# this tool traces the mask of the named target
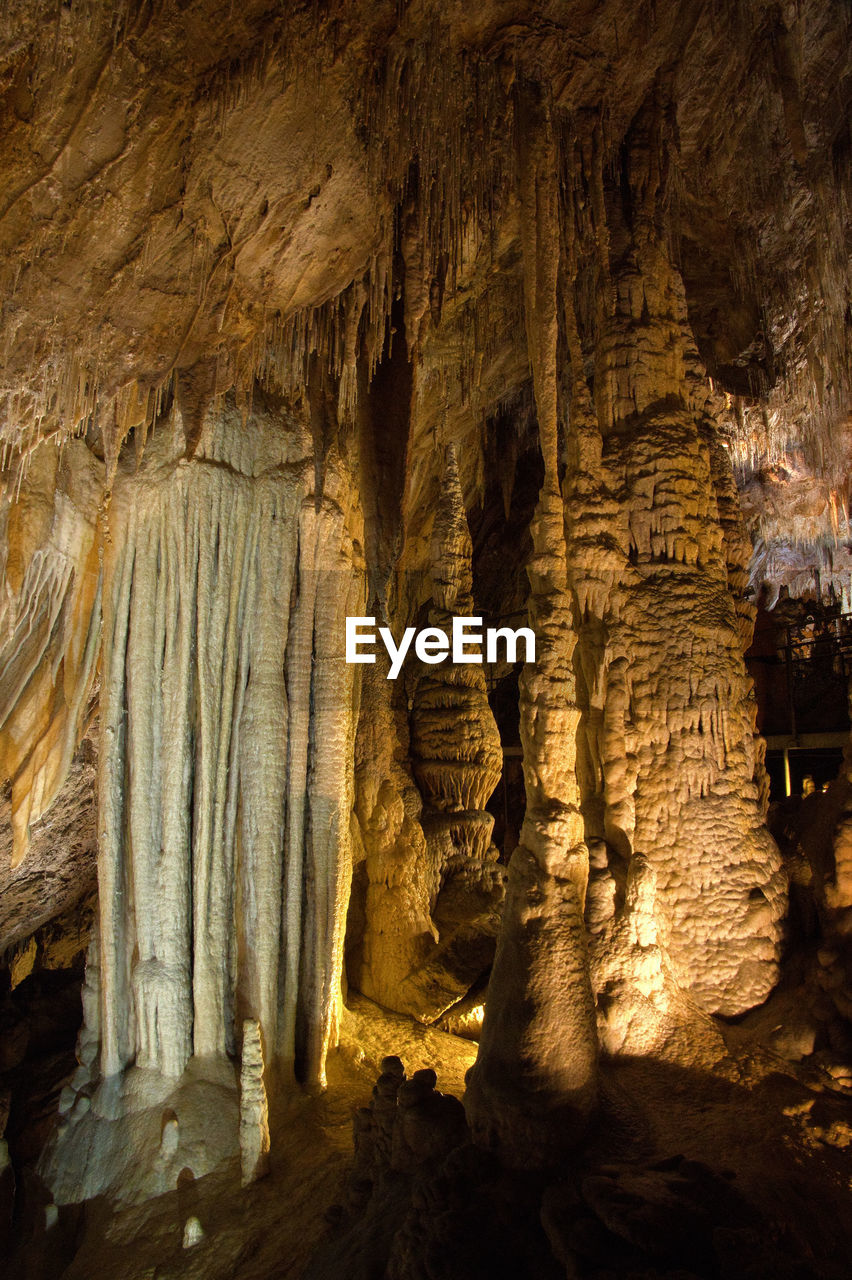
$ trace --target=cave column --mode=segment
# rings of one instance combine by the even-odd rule
[[[573,217],[596,270],[597,311],[584,317],[586,349],[581,349],[576,313],[566,304],[566,328],[572,376],[570,568],[582,616],[578,649],[585,731],[580,769],[587,837],[595,851],[593,967],[603,1045],[611,1051],[658,1051],[666,1035],[658,1011],[649,1019],[646,996],[668,1000],[675,979],[710,1012],[737,1014],[765,999],[775,982],[785,896],[779,854],[763,824],[761,760],[754,732],[754,707],[743,659],[749,613],[735,569],[737,530],[731,502],[730,466],[720,445],[710,389],[689,328],[682,281],[672,259],[669,168],[674,138],[664,85],[658,85],[631,127],[622,152],[620,181],[603,183],[600,164],[584,175],[594,197]],[[667,977],[661,967],[642,993],[628,975],[643,971],[644,956],[619,957],[619,946],[630,934],[614,911],[629,912],[635,875],[647,878],[657,939],[672,961]],[[594,397],[583,381],[584,362],[594,358]],[[568,274],[578,270],[578,249]]]
[[[132,1064],[178,1078],[191,1056],[218,1060],[235,1053],[237,1026],[256,1021],[267,1066],[323,1086],[327,1051],[336,1042],[345,917],[351,866],[349,837],[357,692],[353,668],[344,661],[345,617],[363,613],[363,572],[355,548],[361,532],[351,474],[334,447],[326,451],[323,494],[310,492],[315,469],[299,425],[265,409],[244,420],[232,400],[210,411],[191,460],[181,456],[179,434],[164,423],[139,473],[122,472],[113,494],[111,538],[105,549],[104,645],[101,716],[99,863],[102,1075],[111,1076]]]
[[[560,253],[557,152],[549,109],[532,86],[520,85],[517,97],[518,162],[523,244],[525,317],[545,475],[532,526],[533,552],[528,566],[530,622],[536,634],[536,663],[524,667],[520,689],[520,712],[527,805],[519,846],[510,860],[506,907],[491,980],[478,1058],[470,1077],[465,1106],[477,1141],[496,1146],[511,1164],[529,1167],[545,1164],[581,1134],[596,1100],[597,1039],[583,911],[589,869],[575,768],[578,719],[572,662],[576,639],[568,580],[564,510],[558,472],[557,356],[557,287]]]

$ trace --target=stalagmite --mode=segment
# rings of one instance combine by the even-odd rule
[[[384,663],[365,679],[360,740],[363,763],[358,770],[358,815],[365,848],[366,893],[363,949],[351,972],[360,989],[386,1006],[411,1013],[421,1021],[435,1021],[485,973],[492,955],[503,892],[502,875],[491,839],[494,818],[484,808],[499,779],[501,755],[498,731],[489,707],[482,665],[454,665],[448,660],[432,667],[422,664],[415,677],[409,731],[394,718]],[[471,541],[454,451],[448,448],[440,480],[441,492],[432,535],[430,626],[448,627],[453,616],[470,616],[472,610]],[[395,740],[410,758],[420,797],[415,800],[411,778],[391,751]]]
[[[498,731],[488,707],[484,673],[481,664],[453,665],[449,660],[430,667],[424,665],[418,675],[412,709],[412,754],[415,774],[430,813],[433,838],[440,841],[439,816],[447,828],[456,829],[457,859],[481,861],[487,853],[493,821],[484,808],[499,779],[501,757]],[[433,533],[431,626],[450,630],[453,616],[468,617],[472,612],[471,545],[454,452],[450,445],[441,479],[441,493]]]
[[[246,1019],[243,1024],[242,1049],[240,1075],[240,1145],[242,1186],[247,1186],[267,1174],[270,1143],[267,1096],[264,1080],[264,1059],[260,1023],[255,1019]]]
[[[499,733],[488,704],[483,667],[477,664],[454,664],[448,661],[420,670],[411,707],[411,751],[413,770],[425,803],[422,819],[428,854],[435,871],[437,889],[432,911],[440,932],[438,947],[414,980],[421,989],[422,1016],[433,1020],[464,994],[487,966],[502,896],[502,873],[496,865],[497,852],[491,842],[493,818],[484,808],[500,778],[501,756]],[[452,616],[471,616],[473,606],[471,564],[472,548],[453,446],[447,449],[432,539],[432,605],[428,623],[438,628],[450,627]]]
[[[575,741],[580,719],[571,664],[575,640],[568,588],[563,504],[558,480],[557,391],[557,279],[559,252],[555,144],[547,107],[536,100],[535,91],[525,86],[519,94],[520,169],[526,320],[544,467],[544,483],[532,524],[533,552],[528,567],[530,586],[529,620],[537,635],[537,661],[521,677],[521,734],[527,807],[518,848],[511,857],[507,898],[477,1060],[471,1074],[465,1108],[477,1139],[498,1148],[509,1162],[523,1166],[545,1165],[582,1134],[596,1099],[597,1041],[583,912],[589,869],[575,768]]]
[[[363,911],[361,938],[351,942],[346,968],[352,985],[379,1004],[418,1016],[422,1008],[420,988],[407,989],[407,979],[418,972],[438,939],[430,909],[438,890],[437,869],[428,855],[421,821],[422,801],[408,766],[409,731],[406,710],[391,703],[397,687],[387,679],[388,656],[383,652],[382,660],[364,668],[361,693],[361,711],[355,747],[355,814],[364,857],[357,859],[350,912]]]
[[[571,481],[571,578],[582,608],[579,644],[586,732],[581,771],[586,791],[587,835],[602,853],[593,878],[593,902],[610,901],[610,926],[597,914],[593,964],[607,1043],[618,1020],[610,974],[620,926],[611,913],[633,856],[643,855],[653,869],[663,943],[681,982],[710,1010],[733,1014],[764,998],[775,982],[785,891],[779,855],[761,822],[761,766],[742,655],[751,617],[743,579],[732,567],[742,553],[742,533],[730,503],[730,465],[718,439],[711,401],[685,328],[683,292],[658,230],[666,182],[655,158],[665,150],[663,108],[655,98],[634,123],[628,163],[633,192],[629,215],[613,189],[604,208],[575,210],[567,220],[570,278],[579,279],[579,235],[597,256],[598,300],[594,313],[595,397],[586,384],[576,306],[570,299],[565,308],[572,377],[572,453],[578,468]],[[633,1035],[643,1051],[671,1034],[660,1030],[659,1009],[676,1002],[672,978],[666,978],[644,1031],[642,1007],[624,1002],[619,1036]],[[674,657],[686,649],[686,668]]]

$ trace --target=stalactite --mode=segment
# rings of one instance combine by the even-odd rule
[[[313,619],[314,647],[312,662],[310,740],[304,869],[306,890],[293,882],[290,900],[305,895],[298,991],[302,1027],[296,1045],[302,1044],[304,1078],[311,1085],[324,1087],[326,1054],[337,1042],[345,919],[351,875],[350,818],[353,800],[352,768],[357,709],[355,705],[353,668],[342,661],[346,615],[358,615],[363,608],[363,578],[353,572],[351,544],[344,518],[347,495],[343,483],[319,512],[302,508],[300,528],[300,582],[313,574],[317,579]],[[288,794],[292,795],[301,782],[301,775],[290,775]]]
[[[823,567],[850,603],[847,434],[833,429],[849,405],[848,145],[844,28],[814,3],[682,5],[671,30],[650,10],[506,14],[403,5],[211,6],[207,25],[178,6],[77,1],[29,23],[15,5],[0,72],[9,178],[0,200],[0,438],[7,595],[0,601],[0,767],[11,777],[15,862],[62,781],[95,695],[103,611],[99,840],[100,924],[90,952],[79,1066],[62,1104],[66,1125],[97,1124],[219,1065],[230,1101],[242,1033],[243,1178],[258,1172],[268,1139],[267,1076],[321,1086],[337,1030],[347,909],[348,980],[375,1002],[432,1021],[494,967],[467,1109],[475,1136],[515,1166],[545,1165],[579,1138],[597,1102],[598,1050],[708,1064],[722,1048],[708,1015],[738,1016],[768,996],[777,978],[786,887],[780,855],[765,829],[766,779],[743,656],[753,615],[731,458],[744,488],[771,489],[768,463],[816,495],[789,544],[780,545],[765,502],[750,526],[762,536],[751,572],[818,589]],[[501,772],[500,740],[481,667],[409,665],[396,689],[381,658],[363,677],[342,660],[345,616],[372,611],[389,626],[475,613],[470,528],[493,536],[501,499],[506,523],[528,545],[529,613],[538,653],[519,681],[526,809],[494,957],[504,887],[487,805]],[[718,321],[741,395],[719,395],[698,357]],[[518,445],[532,383],[544,482],[527,528],[540,463]],[[485,462],[484,423],[503,411],[515,419],[505,456]],[[834,908],[849,911],[852,839],[838,832]],[[512,547],[504,604],[521,607],[520,552]],[[177,1117],[163,1117],[161,1173],[181,1143]],[[692,280],[677,255],[706,251],[713,262]],[[750,317],[729,326],[719,300],[731,292]],[[821,24],[807,42],[797,23]]]
[[[542,91],[539,87],[523,86],[518,90],[518,173],[521,208],[521,231],[524,260],[524,293],[527,340],[532,370],[542,455],[545,467],[544,496],[558,491],[558,439],[556,350],[558,333],[557,288],[559,259],[558,170],[553,129],[549,106],[537,100]]]

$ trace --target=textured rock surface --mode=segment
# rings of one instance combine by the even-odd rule
[[[110,544],[105,561],[105,637],[101,710],[99,883],[101,908],[102,1070],[110,1076],[132,1061],[178,1077],[191,1055],[223,1055],[234,1048],[234,1018],[241,1011],[256,1015],[267,1043],[310,1080],[322,1082],[326,1052],[335,1035],[342,942],[342,917],[348,892],[353,722],[352,668],[341,661],[344,617],[360,607],[361,578],[349,528],[348,488],[328,467],[324,497],[311,494],[312,469],[297,428],[271,431],[269,410],[257,409],[244,426],[234,406],[214,420],[191,463],[173,446],[176,418],[149,450],[141,474],[116,485],[110,511]]]
[[[501,776],[502,755],[498,730],[489,706],[483,669],[478,664],[416,663],[407,725],[383,660],[365,678],[362,690],[356,772],[356,812],[364,848],[363,936],[351,958],[349,977],[360,990],[389,1008],[409,1012],[423,1021],[435,1021],[482,977],[492,961],[503,893],[503,875],[491,837],[494,819],[485,807]],[[473,616],[471,541],[454,452],[450,445],[441,473],[441,494],[431,537],[429,625],[450,634],[453,616]]]
[[[38,822],[61,788],[90,714],[100,636],[100,569],[96,527],[104,473],[97,460],[80,441],[72,441],[62,453],[49,443],[39,450],[16,502],[7,488],[3,505],[5,590],[2,601],[0,671],[0,749],[2,773],[11,781],[12,868],[21,862],[28,849],[30,823]]]
[[[586,708],[585,805],[595,839],[604,841],[616,858],[611,874],[636,851],[648,858],[656,874],[663,940],[683,984],[711,1011],[734,1014],[765,999],[776,978],[785,895],[780,856],[762,826],[759,759],[754,742],[754,709],[743,661],[742,582],[728,576],[729,525],[717,498],[724,459],[711,454],[715,425],[688,331],[680,281],[667,256],[659,218],[667,189],[657,166],[667,147],[664,103],[655,98],[639,114],[627,142],[629,192],[605,191],[607,225],[596,232],[606,242],[608,267],[617,282],[597,335],[594,413],[587,389],[576,390],[580,468],[573,564],[583,622],[580,633]],[[602,528],[601,517],[615,492],[624,496],[613,522]],[[583,467],[583,454],[601,462],[597,482]]]
[[[247,1186],[268,1172],[269,1135],[268,1112],[268,1103],[264,1079],[264,1063],[260,1024],[254,1019],[247,1019],[243,1025],[240,1082],[240,1144],[242,1185]]]
[[[72,1260],[79,1222],[70,1205],[103,1193],[130,1213],[114,1238],[127,1242],[146,1197],[166,1196],[178,1275],[251,1268],[232,1217],[222,1254],[204,1180],[228,1203],[272,1205],[277,1140],[290,1182],[321,1113],[294,1088],[340,1082],[353,1102],[361,1064],[413,1046],[443,1053],[435,1022],[481,1036],[465,1105],[438,1094],[425,1057],[410,1080],[389,1060],[361,1128],[337,1274],[380,1263],[389,1276],[475,1275],[504,1263],[537,1275],[617,1273],[633,1249],[646,1271],[725,1274],[733,1256],[754,1272],[763,1235],[768,1262],[830,1258],[798,1214],[790,1247],[746,1148],[769,1125],[766,1153],[828,1151],[806,1165],[827,1206],[848,1175],[842,1154],[852,1057],[848,779],[802,810],[767,813],[768,783],[746,663],[757,593],[849,597],[850,40],[844,6],[755,0],[577,3],[261,3],[12,0],[0,20],[0,564],[0,762],[4,791],[0,923],[12,1164],[17,1216],[43,1255]],[[470,664],[346,665],[343,619],[367,613],[396,635],[461,614],[536,630],[536,664]],[[54,981],[72,996],[87,945],[82,1030],[65,1013],[45,1037]],[[737,1141],[730,1118],[753,1085],[760,1098]],[[706,1133],[676,1099],[693,1087],[706,1105]],[[496,1228],[478,1250],[461,1228],[476,1216]],[[331,1190],[300,1211],[311,1241]],[[103,1275],[90,1233],[77,1272]],[[728,1196],[722,1170],[730,1151],[744,1186]],[[275,1112],[306,1107],[291,1136]],[[88,926],[97,845],[97,924]],[[657,1241],[669,1214],[677,1249]],[[474,1050],[456,1036],[455,1067]]]
[[[41,926],[70,908],[95,887],[97,846],[97,779],[96,746],[96,726],[80,744],[61,789],[42,819],[30,825],[27,854],[22,862],[12,868],[12,827],[10,806],[6,805],[0,847],[0,947],[3,951],[28,938]]]

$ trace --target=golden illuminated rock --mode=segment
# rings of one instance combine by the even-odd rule
[[[0,960],[0,1240],[19,1232],[12,1274],[139,1279],[169,1269],[221,1276],[303,1274],[334,1184],[346,1187],[310,1276],[369,1275],[730,1274],[820,1273],[847,1254],[852,1042],[850,759],[830,783],[830,755],[848,729],[852,361],[848,14],[814,0],[436,4],[331,0],[322,4],[9,0],[0,19]],[[465,619],[535,633],[535,661],[504,651],[476,663],[411,650],[400,663],[346,661],[346,620],[369,617],[392,638]],[[347,1184],[342,1124],[356,1107],[356,1170]],[[787,723],[800,683],[814,727]],[[757,616],[769,622],[762,651],[747,658]],[[795,647],[784,631],[813,612]],[[100,1197],[103,1213],[67,1209]]]

